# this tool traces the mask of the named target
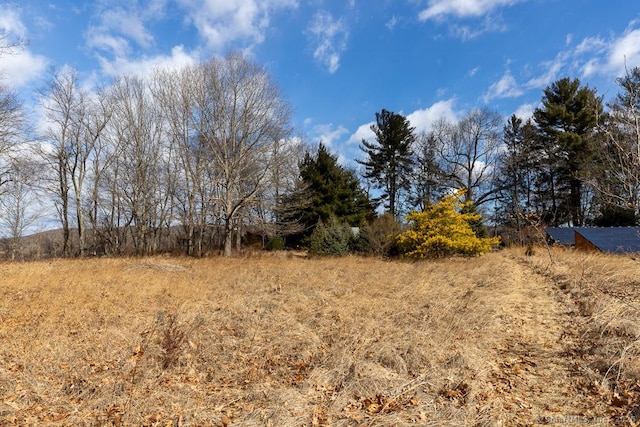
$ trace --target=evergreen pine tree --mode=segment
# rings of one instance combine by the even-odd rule
[[[416,139],[413,128],[404,116],[382,109],[376,116],[376,124],[370,126],[377,139],[372,143],[363,139],[361,148],[367,156],[366,161],[357,161],[365,167],[364,177],[371,180],[376,188],[383,191],[381,199],[386,200],[386,210],[396,217],[400,214],[401,206],[401,196],[410,190],[412,167],[414,162],[413,157],[412,145]]]
[[[602,99],[596,95],[596,91],[580,84],[580,79],[563,78],[553,83],[544,90],[541,107],[536,109],[533,115],[538,127],[539,138],[544,156],[547,160],[546,173],[541,176],[546,178],[549,193],[551,222],[557,225],[570,221],[576,227],[584,224],[585,214],[583,210],[583,187],[584,173],[589,165],[596,159],[592,136],[598,119],[603,113]]]
[[[300,171],[300,185],[298,191],[284,203],[293,207],[286,214],[289,219],[294,218],[304,226],[305,230],[298,238],[308,236],[319,222],[326,224],[334,222],[344,223],[350,226],[356,226],[375,217],[375,212],[373,207],[354,172],[338,164],[337,157],[329,153],[325,145],[320,143],[316,155],[307,152],[299,167]]]

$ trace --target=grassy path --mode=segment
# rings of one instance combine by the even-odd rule
[[[498,294],[492,296],[498,299],[494,303],[501,307],[498,316],[500,320],[498,332],[500,339],[495,349],[496,355],[492,364],[491,381],[494,397],[486,410],[493,411],[497,409],[504,414],[501,421],[506,425],[554,424],[561,425],[608,425],[608,405],[597,379],[572,352],[579,337],[579,320],[574,305],[549,278],[536,273],[524,261],[513,258],[508,262],[509,279]]]

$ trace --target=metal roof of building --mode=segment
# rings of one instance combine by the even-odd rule
[[[602,251],[612,253],[640,253],[640,227],[581,227],[572,229],[592,244]]]
[[[574,229],[570,227],[549,227],[545,229],[547,234],[555,243],[563,245],[575,245]]]

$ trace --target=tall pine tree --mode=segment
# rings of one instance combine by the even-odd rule
[[[596,95],[596,90],[581,85],[580,79],[563,78],[553,83],[544,90],[541,107],[535,110],[533,116],[538,128],[539,139],[546,163],[546,181],[548,185],[550,205],[548,219],[556,225],[570,221],[575,226],[583,226],[585,219],[585,213],[583,207],[583,184],[585,171],[595,159],[596,151],[593,144],[593,136],[597,121],[603,112],[602,99]]]
[[[365,166],[364,177],[371,180],[375,188],[383,191],[381,199],[386,201],[386,210],[396,217],[400,214],[402,197],[410,190],[412,168],[414,164],[412,146],[416,139],[414,128],[410,126],[409,122],[404,116],[382,109],[376,116],[376,124],[370,126],[376,137],[374,143],[363,139],[360,147],[367,156],[366,160],[357,162]]]

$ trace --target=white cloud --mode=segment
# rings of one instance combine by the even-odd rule
[[[0,78],[9,85],[13,87],[19,87],[39,78],[46,70],[49,61],[43,56],[32,53],[27,46],[19,46],[4,52],[0,64]],[[28,37],[28,32],[27,28],[22,21],[17,8],[9,6],[0,7],[0,37],[4,38],[4,42],[11,44],[15,43],[19,44]]]
[[[342,136],[348,133],[348,130],[343,126],[335,126],[331,123],[329,124],[322,124],[314,126],[311,131],[312,137],[315,142],[319,142],[323,143],[326,147],[333,147],[336,142],[339,141]]]
[[[214,50],[221,51],[229,44],[235,42],[246,42],[250,44],[261,44],[265,38],[264,34],[270,23],[270,14],[281,9],[298,8],[298,0],[208,0],[204,1],[198,0],[179,0],[179,3],[187,8],[188,20],[196,27],[200,34],[206,41],[208,47]]]
[[[4,80],[11,86],[18,87],[23,86],[30,82],[38,79],[45,73],[49,62],[45,57],[34,54],[26,49],[21,49],[15,53],[3,56],[0,68],[0,76]]]
[[[631,67],[640,63],[640,29],[635,29],[633,30],[629,30],[619,38],[613,41],[610,47],[606,65],[607,69],[615,72],[619,75],[623,74],[626,65],[631,64]]]
[[[346,49],[346,43],[348,36],[348,29],[342,19],[334,19],[330,13],[321,11],[315,14],[311,22],[307,28],[307,33],[313,48],[313,55],[316,60],[325,66],[331,75],[339,69],[340,56]]]
[[[429,0],[429,6],[418,15],[421,21],[433,20],[438,21],[445,21],[446,17],[450,16],[463,19],[473,19],[470,24],[461,24],[457,22],[453,22],[449,24],[449,30],[451,35],[464,41],[475,39],[486,33],[493,32],[503,32],[507,30],[507,25],[503,22],[500,14],[491,12],[501,6],[510,6],[526,0]]]
[[[558,79],[560,74],[567,64],[570,53],[568,52],[561,52],[552,60],[543,62],[541,65],[543,72],[527,81],[524,86],[528,89],[536,89],[548,87],[553,82]]]
[[[537,108],[537,104],[535,103],[527,103],[522,105],[513,113],[524,121],[525,121],[533,117],[533,111]]]
[[[165,1],[149,2],[147,7],[141,6],[136,1],[126,6],[123,1],[122,6],[117,6],[104,4],[96,10],[97,23],[89,26],[85,34],[87,46],[110,54],[117,58],[129,55],[135,46],[144,50],[153,46],[155,41],[154,35],[145,27],[149,22],[161,18],[165,8]]]
[[[578,55],[585,53],[595,52],[599,52],[606,48],[606,41],[599,37],[588,37],[582,40],[574,50],[574,53]]]
[[[600,66],[598,59],[594,58],[593,58],[589,60],[582,66],[582,75],[587,77],[595,74],[599,72]]]
[[[486,103],[495,98],[512,98],[520,96],[524,93],[523,89],[518,85],[515,79],[509,70],[507,70],[500,80],[490,86],[484,97],[485,104]]]
[[[187,53],[182,45],[173,47],[170,55],[161,55],[144,57],[130,60],[124,57],[119,57],[112,61],[110,61],[103,57],[99,57],[101,64],[103,73],[110,76],[116,76],[125,74],[130,75],[134,75],[142,77],[150,75],[155,68],[178,69],[198,62],[198,52]]]
[[[147,4],[144,10],[144,14],[149,17],[160,18],[164,16],[166,11],[167,3],[170,0],[150,0]]]
[[[359,126],[355,133],[351,135],[347,142],[350,144],[360,144],[363,139],[370,141],[374,139],[376,134],[371,130],[371,126],[375,124],[375,122],[370,122]]]
[[[631,21],[627,29],[621,34],[607,37],[597,36],[586,37],[580,41],[568,35],[565,41],[569,44],[551,60],[539,63],[535,70],[525,70],[526,80],[520,85],[508,70],[499,81],[492,84],[484,96],[484,101],[488,103],[491,99],[515,97],[522,95],[525,91],[541,89],[547,87],[559,78],[569,75],[578,75],[582,78],[590,78],[595,76],[604,77],[610,82],[625,73],[625,67],[631,68],[640,65],[640,28],[636,28],[640,21]]]
[[[567,45],[567,46],[571,44],[573,40],[573,34],[570,33],[566,35],[565,40],[565,45]]]
[[[590,77],[595,75],[608,76],[620,76],[624,74],[626,66],[630,68],[640,65],[640,28],[633,28],[638,25],[639,21],[632,21],[626,31],[619,36],[606,39],[601,37],[588,37],[582,40],[570,54],[573,59],[579,64],[579,68],[583,76]]]
[[[433,124],[442,119],[449,121],[457,121],[457,113],[453,110],[454,102],[453,98],[445,101],[440,101],[425,109],[416,110],[408,115],[407,118],[411,124],[415,129],[416,133],[429,132],[432,128]]]
[[[9,6],[0,7],[0,34],[7,35],[10,39],[15,37],[20,38],[25,38],[27,34],[27,30],[25,26],[22,22],[18,13],[17,9]]]
[[[92,48],[95,48],[109,52],[116,57],[124,57],[130,53],[130,46],[128,41],[123,37],[111,35],[106,31],[97,27],[90,27],[87,33],[87,45]]]
[[[472,40],[486,33],[493,32],[503,32],[507,30],[507,26],[503,24],[500,17],[491,16],[487,16],[482,20],[481,24],[475,23],[472,25],[459,25],[455,24],[451,25],[450,30],[453,35],[454,36],[464,41]]]
[[[504,6],[511,6],[524,0],[429,0],[429,6],[419,14],[419,19],[423,21],[431,19],[436,19],[451,15],[462,18],[471,17],[476,17],[484,15],[492,11],[497,8]]]
[[[147,31],[140,15],[118,8],[117,9],[108,11],[102,14],[102,23],[106,28],[114,30],[127,37],[133,40],[140,46],[144,48],[147,48],[152,45],[154,38],[152,34]]]
[[[389,21],[384,25],[391,31],[394,29],[398,22],[398,19],[396,15],[393,15]]]
[[[457,114],[453,109],[454,103],[454,99],[448,99],[450,100],[440,101],[427,108],[416,110],[405,116],[412,127],[414,127],[417,134],[430,131],[435,123],[442,119],[453,122],[457,120]],[[370,126],[376,125],[375,121],[364,124],[360,125],[354,133],[350,137],[347,142],[351,144],[360,144],[363,140],[374,141],[375,135]]]

